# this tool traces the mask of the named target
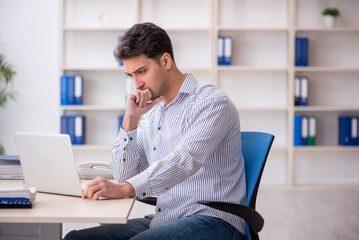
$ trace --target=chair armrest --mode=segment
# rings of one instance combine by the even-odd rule
[[[200,201],[197,203],[201,204],[229,213],[233,214],[242,218],[245,220],[256,234],[262,230],[264,224],[264,220],[262,216],[254,209],[243,205],[225,202],[218,202],[204,201]]]
[[[139,199],[141,198],[137,198],[135,199],[141,202],[155,206],[156,206],[157,200],[157,198],[155,197],[147,197],[149,198]]]

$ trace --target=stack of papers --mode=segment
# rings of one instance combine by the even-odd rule
[[[7,180],[24,179],[20,163],[20,160],[18,155],[0,155],[0,180]]]
[[[31,208],[32,204],[35,200],[37,192],[37,188],[0,188],[0,208]]]

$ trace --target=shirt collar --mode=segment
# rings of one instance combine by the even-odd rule
[[[193,94],[195,91],[195,87],[197,83],[197,81],[194,76],[190,73],[185,73],[186,77],[179,91],[179,94],[177,95],[175,99],[178,98],[178,95],[183,94]],[[161,111],[164,107],[164,102],[162,101],[154,106],[158,109],[157,110]]]
[[[190,73],[185,73],[186,77],[179,91],[179,93],[186,93],[190,94],[194,93],[196,84],[197,84],[197,81],[194,76]]]

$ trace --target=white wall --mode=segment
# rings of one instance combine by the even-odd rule
[[[54,133],[58,132],[59,126],[59,117],[58,113],[59,109],[58,52],[58,34],[59,30],[58,13],[58,1],[54,0],[0,0],[0,53],[5,55],[8,61],[14,66],[17,73],[15,78],[13,87],[18,93],[16,102],[9,102],[6,107],[0,110],[0,141],[4,146],[7,154],[17,154],[16,145],[14,139],[14,131],[29,131]]]

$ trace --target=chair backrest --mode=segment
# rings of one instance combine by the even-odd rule
[[[274,136],[270,134],[261,132],[242,132],[241,138],[242,146],[242,153],[244,158],[246,177],[247,190],[247,194],[246,205],[254,209],[255,209],[256,200],[258,189],[260,182],[262,174],[266,161],[268,155],[274,139]],[[259,239],[257,233],[255,237],[252,231],[252,234],[249,227],[246,223],[247,233],[247,239],[250,240],[255,239]]]

